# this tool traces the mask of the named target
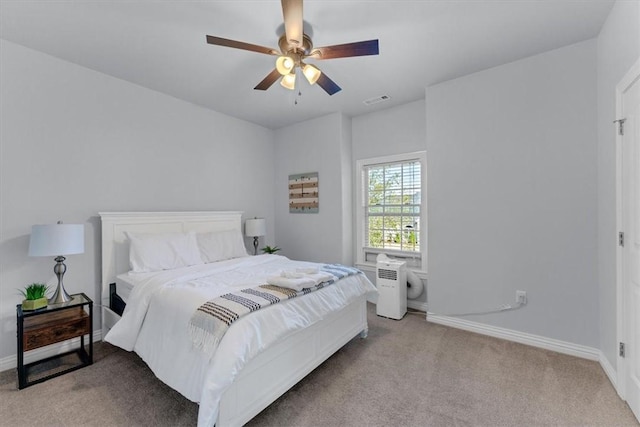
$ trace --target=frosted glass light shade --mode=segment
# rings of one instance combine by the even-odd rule
[[[255,237],[262,236],[266,235],[266,220],[263,218],[256,218],[252,219],[247,219],[245,222],[245,235],[249,237]]]
[[[289,74],[294,67],[295,63],[293,59],[287,56],[280,56],[276,61],[276,68],[280,74],[284,76],[285,75]]]
[[[315,84],[321,74],[321,72],[318,68],[314,66],[309,64],[305,64],[302,69],[304,75],[308,81],[311,85]]]
[[[30,240],[28,256],[55,256],[77,254],[84,253],[84,224],[47,224],[45,225],[33,225]]]
[[[282,77],[280,84],[284,87],[290,90],[294,90],[295,88],[295,83],[296,75],[292,73],[291,73]]]

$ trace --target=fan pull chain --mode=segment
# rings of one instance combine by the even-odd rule
[[[299,90],[297,95],[294,101],[294,105],[298,105],[298,97],[299,99],[302,95],[301,91]]]

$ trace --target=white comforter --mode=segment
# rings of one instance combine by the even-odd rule
[[[196,309],[205,302],[225,293],[266,283],[266,279],[286,269],[319,266],[313,263],[293,261],[278,255],[259,255],[220,262],[152,273],[131,274],[130,281],[135,284],[122,317],[106,336],[105,340],[128,351],[135,350],[149,366],[158,378],[191,400],[200,404],[197,426],[213,426],[218,416],[218,407],[222,395],[245,365],[258,354],[279,340],[319,321],[329,313],[341,309],[365,293],[376,292],[375,288],[363,274],[347,277],[330,286],[304,296],[273,305],[238,320],[225,335],[215,353],[211,355],[198,350],[192,345],[188,331],[189,320]],[[270,325],[266,329],[260,325]]]

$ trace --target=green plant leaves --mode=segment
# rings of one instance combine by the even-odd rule
[[[49,289],[47,285],[40,283],[34,283],[27,286],[24,290],[20,290],[21,294],[25,297],[26,300],[34,300],[46,297],[46,294]]]

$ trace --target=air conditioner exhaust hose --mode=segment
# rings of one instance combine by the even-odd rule
[[[407,276],[407,299],[415,299],[421,295],[423,291],[424,287],[421,279],[411,270],[409,268],[406,272]]]

